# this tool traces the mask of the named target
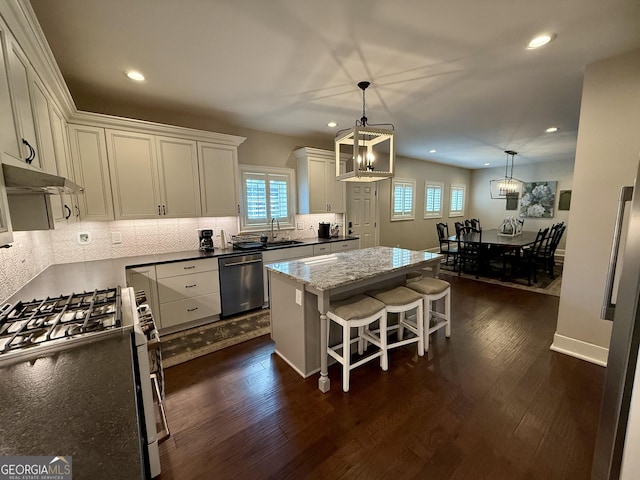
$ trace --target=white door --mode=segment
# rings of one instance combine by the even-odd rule
[[[347,185],[347,194],[348,200],[346,234],[350,236],[354,236],[359,238],[359,248],[365,248],[377,246],[379,237],[377,229],[377,182],[349,182]]]

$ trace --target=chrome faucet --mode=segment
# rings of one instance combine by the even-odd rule
[[[274,217],[272,217],[271,224],[271,238],[273,239],[277,238],[280,228],[278,219]],[[274,233],[274,220],[276,221],[277,231],[277,233]]]

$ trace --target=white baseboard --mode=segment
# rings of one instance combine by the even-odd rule
[[[608,349],[572,338],[555,333],[554,336],[554,341],[550,348],[553,351],[561,353],[593,363],[600,366],[606,367],[608,356]]]

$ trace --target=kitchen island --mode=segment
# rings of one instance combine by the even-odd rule
[[[434,276],[438,276],[440,262],[443,257],[438,254],[387,247],[373,247],[353,251],[270,264],[265,267],[269,273],[271,293],[271,327],[276,353],[305,378],[320,371],[319,388],[322,392],[327,392],[331,386],[328,376],[327,335],[328,323],[326,313],[332,300],[339,300],[375,288],[385,288],[405,283],[407,273],[430,268]]]

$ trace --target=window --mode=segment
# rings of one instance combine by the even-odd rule
[[[464,216],[465,191],[465,186],[452,184],[451,187],[450,205],[449,216],[453,217]]]
[[[425,207],[424,218],[438,218],[442,217],[442,197],[444,184],[438,182],[426,181],[425,184]]]
[[[293,228],[294,224],[294,172],[290,169],[244,165],[240,165],[242,188],[241,198],[242,206],[242,214],[240,218],[241,231],[261,231],[269,229],[273,218],[277,219],[281,228]]]
[[[391,220],[413,220],[415,217],[415,188],[416,184],[415,180],[410,180],[396,179],[394,178],[392,182],[392,209]]]

